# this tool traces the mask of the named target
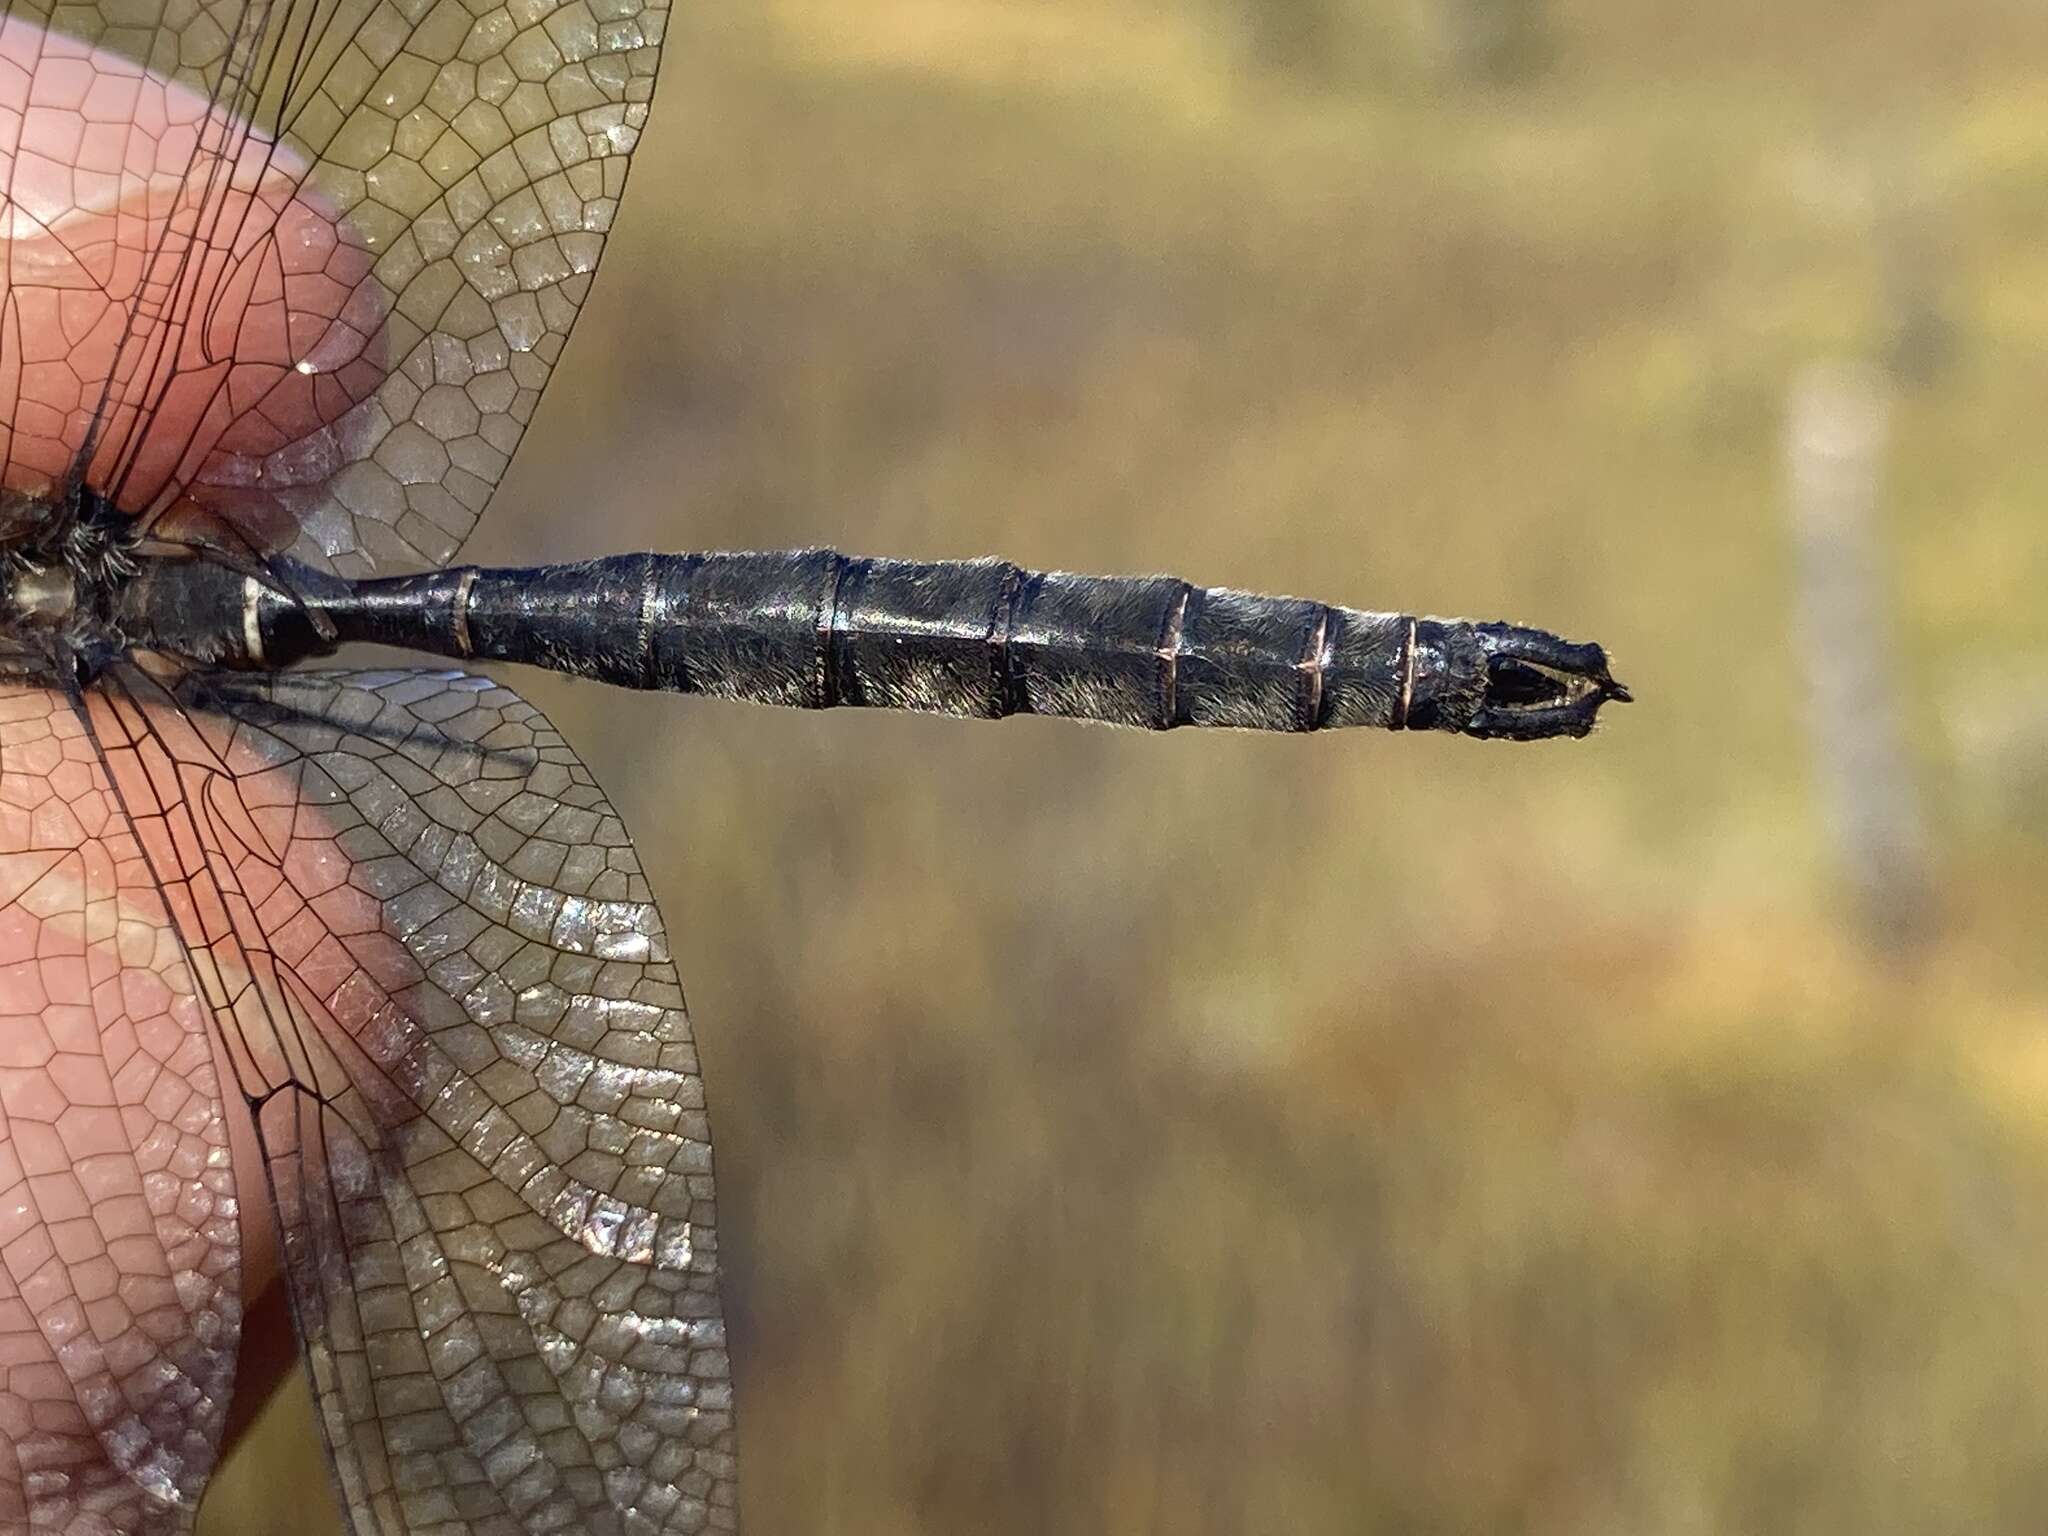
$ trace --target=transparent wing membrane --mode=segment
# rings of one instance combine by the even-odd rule
[[[351,575],[437,563],[451,555],[481,512],[537,402],[595,269],[651,95],[666,0],[528,0],[495,8],[444,0],[168,0],[51,6],[25,0],[0,21],[0,486],[43,496],[77,478],[170,536],[233,539]]]
[[[131,671],[93,707],[95,724],[245,1090],[262,1100],[257,1122],[276,1201],[293,1298],[324,1426],[357,1531],[697,1531],[735,1528],[730,1386],[715,1280],[715,1205],[697,1059],[659,918],[627,836],[580,764],[532,707],[486,680],[448,673],[298,674],[250,682],[198,676],[172,696]]]
[[[657,914],[627,838],[580,764],[533,710],[502,688],[457,674],[305,675],[248,682],[198,675],[172,689],[121,665],[77,703],[34,688],[0,696],[0,1526],[139,1532],[185,1528],[219,1450],[244,1290],[225,1100],[252,1103],[296,1318],[348,1515],[359,1533],[732,1530],[731,1395],[715,1283],[715,1209],[697,1060]],[[431,566],[454,554],[500,479],[586,294],[650,100],[666,0],[88,0],[25,0],[0,14],[0,546],[49,554],[92,492],[157,537],[295,557],[344,576]]]
[[[169,1533],[187,1527],[217,1455],[232,1383],[240,1315],[237,1212],[227,1134],[203,1012],[156,886],[81,720],[68,701],[43,689],[0,688],[0,1529]]]

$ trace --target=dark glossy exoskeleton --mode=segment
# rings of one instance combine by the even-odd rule
[[[1027,571],[1001,561],[921,563],[803,552],[622,556],[534,569],[447,568],[418,575],[349,581],[279,556],[263,563],[221,551],[142,557],[96,553],[77,565],[26,563],[7,593],[11,629],[49,641],[41,676],[91,678],[112,658],[141,650],[208,667],[266,671],[329,655],[344,643],[373,642],[454,658],[520,662],[624,686],[798,707],[874,706],[990,719],[1032,713],[1154,729],[1196,725],[1297,732],[1353,725],[1523,739],[1588,734],[1603,703],[1629,697],[1609,672],[1604,650],[1518,626],[1371,613],[1289,598],[1196,587],[1178,579],[1083,576]]]

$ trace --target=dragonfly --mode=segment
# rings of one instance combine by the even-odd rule
[[[188,1529],[226,1439],[245,1318],[276,1287],[287,1298],[346,1520],[356,1533],[737,1530],[734,1393],[720,1307],[711,1140],[692,1029],[650,884],[623,825],[570,747],[513,689],[467,666],[512,661],[637,688],[769,703],[1298,731],[1355,725],[1513,740],[1586,735],[1605,703],[1628,700],[1602,648],[1525,626],[1378,613],[1155,578],[1072,576],[990,560],[914,562],[810,551],[628,555],[509,571],[450,564],[508,465],[589,289],[653,95],[666,0],[15,0],[0,17],[0,1338],[0,1530],[150,1533]],[[408,648],[436,664],[383,670],[305,668],[357,641]]]

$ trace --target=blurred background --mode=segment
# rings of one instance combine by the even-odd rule
[[[1520,747],[1378,734],[1303,739],[769,712],[516,678],[579,747],[635,831],[673,932],[710,1084],[749,1533],[2036,1532],[2048,1507],[2048,227],[2048,8],[2026,0],[801,0],[677,3],[655,112],[593,302],[472,555],[512,563],[630,549],[798,546],[1181,576],[1371,607],[1511,618],[1606,642],[1639,700],[1589,741]],[[222,1475],[203,1530],[300,1533],[324,1478],[302,1387],[292,1387]]]

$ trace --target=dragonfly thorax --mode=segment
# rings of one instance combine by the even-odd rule
[[[0,496],[0,675],[64,689],[89,684],[112,661],[133,651],[160,649],[148,614],[137,608],[142,577],[166,567],[212,567],[217,557],[184,549],[149,552],[133,519],[92,492],[80,491],[48,499],[11,491]],[[180,615],[179,638],[238,622],[229,580],[174,581],[185,599],[171,606]],[[216,658],[219,647],[199,645],[187,659],[203,661]]]
[[[22,627],[34,630],[62,630],[70,624],[77,610],[77,589],[73,574],[66,565],[24,565],[12,573],[8,585],[8,613]]]
[[[91,642],[97,599],[110,580],[129,567],[121,546],[127,541],[102,500],[85,493],[48,498],[11,490],[0,494],[0,675],[58,686],[82,679],[74,655],[97,650]]]

